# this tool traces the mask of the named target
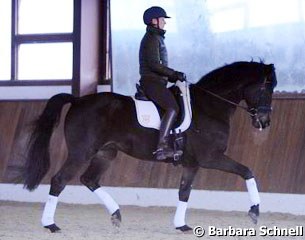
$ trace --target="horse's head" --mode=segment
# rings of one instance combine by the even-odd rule
[[[273,90],[277,83],[275,71],[273,64],[267,65],[263,64],[263,75],[261,80],[257,82],[253,83],[245,87],[244,92],[244,98],[246,102],[248,107],[248,111],[252,118],[252,124],[255,128],[264,129],[270,125],[270,116],[272,109],[271,105]]]

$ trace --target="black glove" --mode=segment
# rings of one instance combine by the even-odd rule
[[[184,81],[186,81],[186,77],[185,73],[177,71],[174,71],[174,72],[170,78],[175,82],[175,81],[179,80],[183,82]]]

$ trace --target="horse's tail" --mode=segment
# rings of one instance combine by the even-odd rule
[[[24,173],[23,172],[24,186],[25,188],[31,191],[38,187],[41,181],[48,171],[50,166],[50,162],[49,145],[51,136],[54,129],[59,123],[62,108],[65,104],[74,102],[74,97],[70,94],[59,94],[54,96],[48,101],[46,106],[43,112],[35,122],[33,131],[30,137],[29,142],[28,154],[26,159]]]

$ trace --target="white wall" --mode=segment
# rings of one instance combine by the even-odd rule
[[[178,200],[178,189],[135,188],[105,187],[105,190],[112,195],[119,205],[129,205],[146,207],[151,206],[160,206],[175,207]],[[246,192],[212,191],[203,190],[192,190],[188,206],[189,208],[228,211],[241,211],[248,212],[250,205],[250,201]],[[265,193],[260,193],[261,199],[260,212],[272,212],[289,213],[297,215],[305,215],[305,195],[297,194],[287,194]],[[35,191],[30,192],[22,188],[22,185],[6,184],[0,184],[0,201],[37,202],[45,202],[47,198],[49,190],[49,185],[40,185]],[[100,203],[96,196],[83,186],[67,186],[60,197],[61,202],[77,204],[96,204]]]

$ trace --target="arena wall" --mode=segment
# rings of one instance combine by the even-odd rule
[[[305,126],[304,122],[305,110],[305,100],[296,98],[287,99],[275,98],[273,104],[272,122],[270,128],[261,132],[253,128],[248,115],[243,111],[238,109],[232,118],[230,139],[227,151],[227,155],[251,168],[257,178],[260,191],[272,193],[282,193],[305,194]],[[0,101],[0,183],[18,183],[24,161],[24,157],[27,149],[27,142],[32,121],[39,115],[47,101],[40,100],[36,101]],[[171,164],[156,163],[137,160],[120,153],[101,180],[101,185],[112,187],[163,188],[178,188],[182,170],[180,166],[176,167]],[[192,188],[199,190],[245,191],[245,182],[239,177],[234,175],[213,170],[201,169],[196,178]],[[51,168],[44,180],[43,184],[48,184],[52,175],[60,168],[67,154],[63,132],[62,123],[52,136],[51,147]],[[72,181],[70,185],[80,185],[78,177]],[[63,111],[63,118],[69,107],[68,104]]]

